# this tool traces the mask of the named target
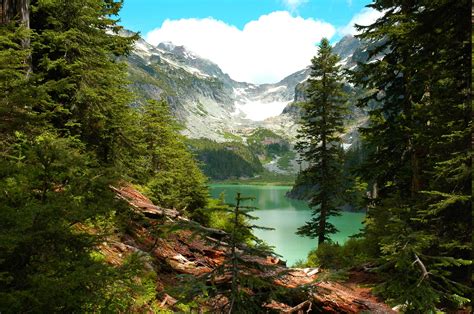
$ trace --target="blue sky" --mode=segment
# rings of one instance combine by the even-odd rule
[[[367,0],[324,0],[296,1],[292,3],[301,3],[301,5],[291,8],[292,1],[274,0],[125,0],[124,6],[120,14],[122,25],[131,30],[138,31],[144,34],[160,26],[167,19],[173,20],[185,18],[203,18],[212,17],[242,29],[247,22],[258,19],[262,15],[277,11],[287,10],[304,18],[310,17],[323,20],[338,27],[346,25],[352,18],[356,14],[373,1]]]
[[[252,83],[275,83],[292,73],[301,70],[310,63],[311,57],[317,53],[317,45],[323,37],[327,37],[332,43],[336,43],[342,36],[355,33],[353,23],[369,25],[381,14],[365,7],[371,0],[126,0],[120,15],[122,25],[133,31],[139,31],[148,42],[154,45],[167,40],[177,45],[183,45],[193,52],[218,64],[222,70],[238,81],[244,81]]]

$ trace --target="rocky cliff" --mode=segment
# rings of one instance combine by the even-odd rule
[[[131,82],[131,88],[138,96],[135,100],[135,105],[139,105],[148,99],[165,100],[169,103],[174,115],[182,125],[184,135],[190,138],[206,138],[217,142],[238,141],[245,144],[253,132],[260,128],[268,129],[291,142],[295,142],[300,114],[298,103],[305,100],[305,83],[309,76],[311,69],[307,67],[288,76],[276,84],[254,84],[235,81],[211,61],[199,56],[182,46],[177,46],[171,43],[161,43],[157,46],[150,45],[142,38],[136,42],[134,50],[127,60],[129,67],[129,78]],[[341,58],[341,66],[346,69],[354,68],[358,62],[367,58],[366,46],[353,36],[345,36],[334,46],[334,50]],[[363,122],[364,113],[353,105],[347,119],[352,133],[354,125],[359,125]],[[297,166],[287,170],[276,167],[267,167],[270,171],[285,173],[297,171]],[[355,134],[344,136],[345,144],[350,145]],[[345,87],[354,97],[357,93],[348,82]],[[132,33],[125,32],[121,35],[127,36]],[[271,161],[276,164],[278,159]]]
[[[291,113],[292,103],[304,99],[304,90],[301,84],[308,78],[310,71],[309,67],[294,73],[275,84],[263,84],[259,85],[243,82],[237,82],[224,72],[213,62],[200,57],[182,46],[176,46],[171,43],[161,43],[155,47],[141,39],[136,42],[134,51],[128,59],[130,76],[133,90],[140,96],[135,102],[139,103],[147,98],[156,99],[166,99],[170,104],[176,117],[180,120],[185,128],[184,133],[191,138],[198,138],[202,137],[225,142],[225,132],[238,133],[246,129],[260,127],[268,128],[290,138],[294,135],[295,127],[294,117],[286,114]],[[334,51],[341,56],[341,63],[344,68],[354,67],[356,53],[361,46],[360,41],[353,37],[347,36],[335,45]],[[124,31],[124,35],[131,34]]]

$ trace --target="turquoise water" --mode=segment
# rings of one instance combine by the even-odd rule
[[[305,201],[293,200],[285,197],[285,193],[292,188],[288,186],[269,186],[247,185],[226,185],[214,184],[210,186],[210,192],[213,197],[217,198],[221,192],[225,193],[226,202],[231,203],[235,203],[235,196],[238,191],[244,196],[252,196],[257,198],[249,204],[259,208],[250,214],[259,218],[255,223],[256,225],[273,228],[276,230],[254,230],[255,235],[262,239],[267,243],[275,247],[275,252],[283,256],[289,266],[298,260],[302,259],[306,259],[308,252],[317,246],[317,239],[312,239],[296,235],[297,228],[305,224],[311,217],[311,210],[307,205]],[[333,241],[343,243],[350,236],[359,232],[365,215],[364,213],[342,212],[342,215],[338,217],[331,217],[330,221],[338,228],[339,232],[331,237]]]

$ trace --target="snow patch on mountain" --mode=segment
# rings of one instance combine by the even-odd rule
[[[256,100],[257,101],[238,102],[238,100],[235,104],[236,108],[244,114],[246,118],[255,121],[262,121],[268,118],[277,116],[281,114],[283,110],[291,101],[279,101],[271,102],[267,103]]]
[[[267,94],[276,92],[287,89],[287,86],[281,85],[279,86],[277,86],[266,90],[265,93]]]
[[[308,78],[311,71],[310,66],[292,74],[275,84],[254,84],[235,81],[220,69],[216,64],[211,61],[200,57],[183,46],[177,46],[170,42],[161,43],[156,47],[149,44],[144,39],[139,39],[135,44],[134,54],[129,60],[136,66],[135,73],[142,73],[144,79],[135,87],[143,90],[146,97],[159,99],[165,96],[175,115],[185,127],[184,133],[189,137],[196,138],[204,137],[218,141],[225,141],[229,139],[223,135],[230,130],[236,131],[264,127],[293,140],[298,126],[296,120],[297,116],[293,115],[290,103],[301,101],[304,94],[303,84]],[[346,35],[333,49],[342,59],[339,64],[344,68],[352,68],[358,61],[353,58],[354,52],[360,45],[358,40]],[[153,79],[159,80],[160,84],[151,86],[146,78],[148,74]]]

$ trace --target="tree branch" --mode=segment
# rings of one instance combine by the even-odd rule
[[[422,281],[430,275],[430,272],[428,272],[426,267],[420,259],[416,253],[414,253],[415,259],[414,263],[413,261],[413,266],[414,264],[418,264],[422,272],[422,275],[417,285],[418,286],[420,285]]]

